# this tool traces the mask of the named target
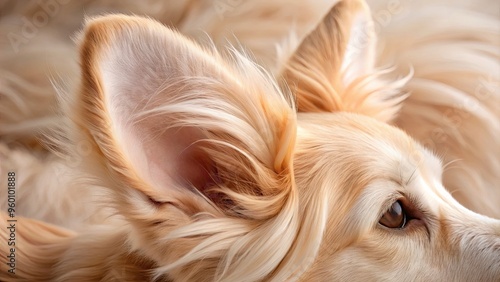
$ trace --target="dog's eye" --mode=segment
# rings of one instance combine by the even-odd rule
[[[380,224],[389,228],[402,228],[405,226],[406,222],[406,214],[400,202],[401,201],[397,201],[392,204],[392,205],[387,212],[383,215],[379,221]]]

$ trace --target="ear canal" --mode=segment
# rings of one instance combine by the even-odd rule
[[[365,114],[386,121],[390,120],[397,110],[400,100],[398,88],[402,86],[402,82],[389,83],[380,79],[381,72],[374,70],[375,56],[375,32],[369,9],[366,3],[361,0],[343,0],[336,3],[323,19],[302,41],[283,67],[282,73],[286,87],[291,88],[297,98],[298,110],[302,112],[322,112],[349,111]]]
[[[295,112],[288,98],[279,89],[268,75],[264,73],[249,60],[235,51],[229,60],[212,49],[203,48],[157,22],[143,18],[115,15],[92,20],[87,25],[81,51],[83,80],[80,99],[82,103],[81,115],[77,120],[101,154],[95,157],[121,182],[112,186],[123,187],[132,187],[158,202],[170,202],[198,192],[215,202],[225,197],[231,198],[230,202],[243,204],[242,195],[267,196],[285,193],[280,183],[284,169],[289,173],[295,138]],[[260,211],[259,216],[269,215],[279,209],[277,205],[276,210]]]

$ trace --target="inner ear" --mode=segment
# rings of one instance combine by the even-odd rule
[[[108,106],[111,120],[118,122],[115,127],[117,140],[124,145],[121,146],[133,166],[139,170],[140,175],[144,178],[162,194],[168,194],[170,189],[180,190],[194,188],[206,195],[207,190],[215,184],[217,178],[215,164],[211,159],[206,149],[207,138],[202,129],[191,125],[173,125],[172,120],[165,119],[157,116],[149,111],[150,108],[161,108],[163,103],[168,104],[169,97],[152,97],[143,91],[151,91],[146,89],[140,91],[138,97],[134,97],[133,88],[123,89],[116,94],[122,99],[110,99],[112,104]],[[123,103],[124,99],[129,99],[134,103]],[[115,85],[115,92],[119,88]]]
[[[215,163],[211,159],[208,153],[203,146],[205,137],[198,128],[187,127],[181,128],[173,128],[165,130],[146,125],[143,123],[137,125],[144,130],[138,130],[136,134],[140,136],[150,136],[141,142],[142,150],[137,152],[139,154],[144,154],[144,165],[147,165],[149,173],[154,184],[159,187],[170,187],[173,180],[174,187],[193,187],[205,194],[207,189],[214,185],[217,179]],[[136,155],[131,158],[136,159],[142,158]]]

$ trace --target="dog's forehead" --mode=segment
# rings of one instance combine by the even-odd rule
[[[340,113],[336,114],[307,114],[299,115],[299,127],[297,141],[297,150],[304,155],[298,155],[296,162],[310,161],[319,162],[334,168],[338,167],[343,170],[347,170],[352,173],[384,174],[383,177],[389,177],[385,174],[395,174],[402,177],[406,176],[400,174],[413,169],[428,158],[428,153],[401,130],[371,118],[349,113]]]
[[[424,171],[427,178],[438,176],[442,173],[442,162],[429,151],[415,141],[403,131],[395,127],[368,117],[347,113],[339,113],[337,114],[299,114],[299,127],[297,139],[297,152],[294,162],[299,169],[303,167],[316,168],[317,173],[322,173],[339,176],[340,175],[360,180],[359,184],[367,184],[377,179],[389,180],[402,184],[407,182]]]
[[[348,213],[364,197],[375,197],[380,200],[371,202],[377,202],[380,207],[397,188],[401,192],[412,187],[406,185],[415,178],[430,177],[435,178],[441,168],[440,162],[430,153],[399,129],[370,118],[352,114],[342,113],[327,115],[315,114],[299,115],[299,126],[297,142],[297,151],[294,161],[296,168],[298,187],[307,193],[324,193],[328,194],[333,203],[337,203],[336,212]],[[319,187],[329,192],[319,191]]]

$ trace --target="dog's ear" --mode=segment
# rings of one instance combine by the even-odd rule
[[[266,187],[272,184],[259,181],[262,176],[278,176],[289,170],[295,135],[295,114],[291,104],[269,77],[248,60],[238,53],[232,53],[232,63],[214,50],[200,47],[177,33],[152,20],[118,15],[94,19],[87,25],[81,51],[83,81],[79,99],[80,123],[97,147],[109,169],[130,187],[142,192],[156,202],[172,201],[171,195],[193,189],[216,201],[235,192],[256,196],[267,196],[281,193],[280,187]],[[216,189],[215,195],[210,188],[220,187],[229,184],[234,185],[232,191]]]
[[[92,174],[100,174],[100,185],[111,187],[117,194],[115,206],[127,219],[140,228],[139,236],[152,245],[149,256],[158,255],[158,242],[165,242],[168,232],[197,220],[192,217],[202,214],[205,219],[216,218],[234,221],[203,224],[175,236],[188,237],[181,243],[168,245],[157,258],[163,264],[176,261],[176,265],[187,264],[198,258],[205,263],[214,263],[210,256],[221,255],[220,247],[238,250],[231,254],[239,257],[238,263],[227,258],[226,275],[233,270],[250,275],[263,275],[272,271],[286,254],[284,245],[293,243],[292,235],[285,244],[269,220],[288,225],[279,232],[297,232],[290,224],[290,220],[297,220],[293,207],[296,203],[291,156],[294,148],[296,125],[293,104],[268,75],[238,52],[229,50],[224,56],[211,48],[203,48],[179,34],[152,20],[136,17],[114,15],[94,19],[87,23],[81,47],[82,83],[75,119],[85,138],[91,142],[93,154],[86,163],[94,161],[88,169],[93,169]],[[218,238],[211,254],[202,248],[182,261],[178,258],[205,239],[225,232],[231,233]],[[278,259],[272,263],[263,260],[246,266],[241,256],[258,257],[272,245],[279,246]],[[256,230],[254,236],[272,236],[259,248],[250,231],[264,222],[269,222]],[[239,239],[244,240],[237,244],[227,243]]]
[[[303,40],[282,67],[282,73],[287,86],[291,88],[297,97],[298,110],[304,112],[318,112],[349,111],[365,114],[384,120],[390,119],[394,113],[393,108],[399,103],[399,99],[394,97],[394,88],[399,88],[401,83],[392,84],[382,83],[376,78],[379,74],[374,70],[376,37],[374,26],[368,6],[363,0],[341,0],[326,14],[322,20]]]

